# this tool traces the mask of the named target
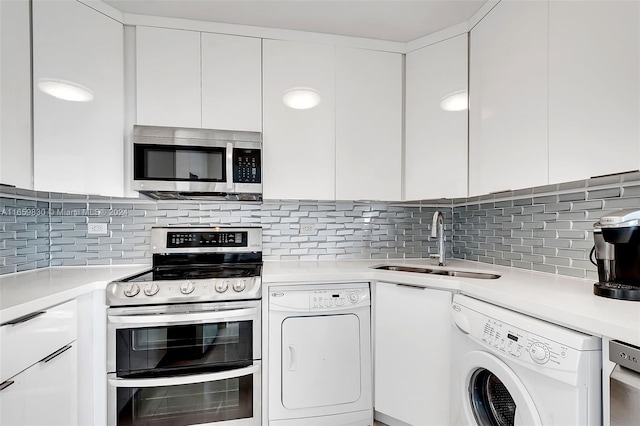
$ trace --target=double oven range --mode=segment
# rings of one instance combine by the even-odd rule
[[[108,425],[113,426],[168,426],[200,424],[214,424],[218,426],[256,426],[260,424],[261,378],[261,304],[262,228],[153,228],[151,234],[152,270],[107,285],[107,341]]]

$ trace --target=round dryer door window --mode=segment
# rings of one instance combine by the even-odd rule
[[[469,395],[473,414],[479,426],[514,426],[515,422],[516,403],[505,385],[497,376],[487,369],[477,369],[471,377],[469,387]]]

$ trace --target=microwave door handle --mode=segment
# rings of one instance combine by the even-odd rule
[[[234,146],[232,142],[227,142],[226,155],[226,187],[228,191],[234,190],[233,189],[233,150]]]
[[[148,388],[191,384],[218,381],[250,375],[259,372],[260,366],[256,364],[243,368],[220,372],[203,374],[192,376],[182,376],[155,378],[131,379],[123,379],[111,377],[108,380],[110,385],[119,388]]]
[[[128,327],[134,328],[137,326],[144,326],[152,324],[194,324],[220,322],[236,321],[240,319],[259,319],[258,308],[245,308],[243,309],[237,309],[218,311],[208,311],[195,313],[140,315],[123,316],[109,315],[108,322],[112,324],[124,324]]]

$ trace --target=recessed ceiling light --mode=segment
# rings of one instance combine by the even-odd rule
[[[88,102],[94,100],[94,95],[91,90],[79,84],[68,81],[56,79],[42,78],[38,80],[37,87],[43,92],[59,99],[77,102]]]
[[[297,87],[285,91],[283,98],[284,104],[293,109],[301,109],[301,110],[313,108],[319,104],[321,100],[320,94],[315,89],[304,87]]]

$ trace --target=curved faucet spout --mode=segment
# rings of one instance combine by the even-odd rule
[[[443,214],[439,211],[435,211],[433,217],[431,232],[431,238],[437,238],[438,244],[438,253],[429,255],[432,258],[438,258],[438,266],[445,266],[445,248],[444,241],[445,243],[444,228],[444,219]]]

